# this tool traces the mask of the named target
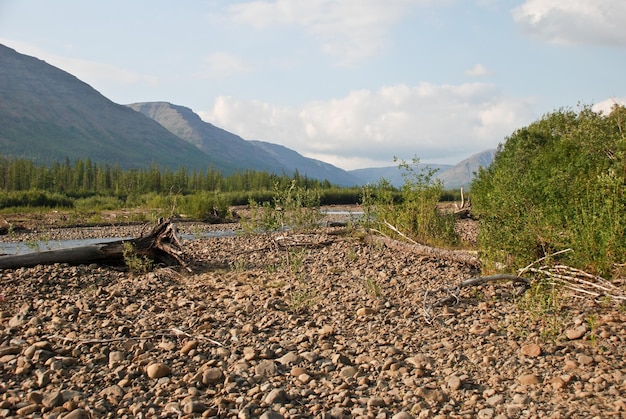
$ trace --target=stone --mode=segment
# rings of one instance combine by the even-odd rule
[[[291,351],[289,352],[288,352],[284,355],[276,360],[278,362],[283,365],[296,365],[300,363],[302,359],[299,355],[292,351]]]
[[[199,401],[191,401],[183,405],[183,412],[186,414],[202,413],[206,411],[208,408],[205,404]]]
[[[407,412],[405,411],[401,411],[392,416],[392,419],[413,419],[413,416]]]
[[[272,377],[277,374],[278,370],[275,360],[264,360],[260,362],[255,366],[255,371],[256,375],[259,375],[265,377]]]
[[[207,386],[213,386],[217,384],[221,383],[226,379],[221,369],[214,367],[215,368],[210,368],[206,370],[202,373],[202,383]]]
[[[484,408],[479,411],[477,415],[477,418],[482,419],[489,419],[493,418],[495,414],[495,410],[491,408]]]
[[[122,351],[113,351],[109,353],[109,368],[115,368],[121,362],[126,360],[126,354]]]
[[[45,394],[42,401],[42,405],[46,407],[53,407],[62,406],[64,402],[64,399],[62,393],[57,391],[56,391]]]
[[[19,408],[16,412],[18,416],[27,416],[32,414],[40,410],[41,409],[39,405],[35,404],[32,404]]]
[[[356,315],[359,317],[367,316],[375,313],[375,311],[373,308],[367,307],[362,307],[358,309],[357,308]]]
[[[387,405],[387,404],[383,398],[379,397],[373,397],[369,399],[367,403],[368,408],[375,407],[383,407]]]
[[[271,390],[265,397],[264,400],[267,404],[273,405],[271,404],[283,404],[287,402],[287,395],[284,389],[280,388],[279,388]]]
[[[487,404],[493,407],[500,405],[504,400],[504,396],[500,394],[497,394],[490,397],[486,400]]]
[[[62,418],[65,419],[89,419],[92,417],[91,416],[87,410],[80,408],[78,408],[73,410]]]
[[[272,410],[271,410],[263,413],[259,418],[260,419],[284,419],[284,416],[281,414]]]
[[[553,389],[555,390],[559,390],[564,388],[566,384],[565,380],[562,377],[558,376],[557,377],[553,377],[550,381],[550,383]]]
[[[461,379],[457,376],[450,376],[447,382],[448,387],[452,390],[455,391],[461,388],[462,384],[462,383]]]
[[[539,384],[540,381],[538,377],[534,374],[525,374],[518,377],[518,379],[519,383],[526,386]]]
[[[253,360],[257,358],[258,356],[258,354],[255,348],[251,347],[245,347],[243,350],[244,359],[247,361]]]
[[[304,384],[305,384],[309,383],[312,379],[312,378],[309,374],[305,373],[304,373],[297,376],[298,381],[299,381]]]
[[[29,393],[27,399],[29,401],[32,403],[37,404],[41,404],[43,400],[43,396],[44,397],[42,393],[37,391],[32,391],[34,392]]]
[[[16,345],[10,345],[8,346],[4,346],[0,347],[0,357],[7,355],[16,355],[21,353],[21,347]]]
[[[593,363],[594,361],[593,357],[590,356],[585,354],[580,354],[577,356],[577,360],[580,365],[589,365]]]
[[[188,340],[182,347],[180,351],[181,355],[187,355],[191,350],[196,349],[198,345],[198,341],[196,340]]]
[[[533,343],[532,344],[528,344],[521,347],[521,353],[526,356],[531,357],[537,357],[541,355],[542,351],[541,347],[537,344]]]
[[[165,364],[161,363],[154,363],[146,366],[146,372],[149,378],[158,379],[166,376],[171,373],[171,368]]]
[[[583,337],[587,331],[587,326],[583,324],[575,328],[569,329],[565,331],[566,337],[570,340],[574,340],[579,339]]]
[[[307,372],[308,371],[304,368],[300,367],[295,367],[291,369],[290,374],[291,375],[295,377],[297,377],[303,374],[306,374]]]
[[[346,366],[342,368],[340,372],[341,376],[345,379],[349,379],[354,377],[357,373],[358,372],[358,368],[353,366]]]

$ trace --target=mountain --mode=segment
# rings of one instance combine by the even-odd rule
[[[284,146],[262,141],[249,141],[264,152],[273,156],[284,167],[291,173],[297,170],[299,174],[320,179],[327,179],[334,184],[344,186],[354,186],[360,183],[358,179],[346,171],[330,164],[315,159],[307,158],[292,150]]]
[[[0,44],[0,153],[5,157],[26,159],[45,164],[66,159],[89,158],[95,163],[118,164],[121,168],[146,167],[153,163],[166,167],[208,168],[211,164],[217,169],[231,172],[233,168],[221,161],[199,152],[197,148],[176,136],[151,119],[127,107],[112,102],[87,84],[70,74],[33,57],[21,54],[12,49]]]
[[[457,189],[463,186],[467,188],[470,184],[473,178],[474,173],[478,171],[480,167],[486,167],[490,165],[495,155],[496,149],[490,149],[471,156],[455,165],[424,164],[422,163],[414,167],[418,172],[427,167],[438,170],[434,177],[442,181],[445,189]],[[386,179],[394,186],[399,187],[403,185],[404,179],[402,176],[403,171],[396,166],[388,167],[360,169],[350,171],[349,173],[358,178],[361,184],[375,184],[382,178]]]
[[[127,106],[153,119],[174,134],[197,147],[205,153],[226,162],[240,170],[252,169],[257,170],[266,170],[273,173],[291,175],[297,170],[300,175],[319,180],[327,179],[332,183],[344,186],[352,186],[357,184],[358,180],[343,170],[324,162],[307,158],[292,150],[280,145],[258,141],[247,141],[236,135],[203,121],[200,117],[189,108],[164,102],[147,102],[131,104]]]
[[[399,187],[403,185],[404,179],[402,175],[405,172],[397,167],[399,166],[390,166],[386,167],[358,169],[349,171],[349,173],[358,178],[361,185],[370,184],[376,184],[382,177],[394,186]],[[418,165],[411,165],[413,169],[419,173],[424,169],[428,167],[432,169],[438,169],[438,173],[449,169],[453,167],[452,165],[430,164],[419,163]]]
[[[477,173],[480,167],[485,167],[489,166],[495,157],[496,149],[489,149],[471,156],[455,165],[455,166],[440,173],[439,172],[437,177],[443,182],[446,189],[459,189],[461,186],[466,188],[470,185],[475,173]]]

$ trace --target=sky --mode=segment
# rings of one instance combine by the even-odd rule
[[[118,104],[163,101],[191,108],[204,120],[249,140],[261,140],[283,145],[305,155],[347,170],[395,165],[394,157],[410,162],[415,156],[423,163],[453,164],[505,141],[513,132],[554,111],[588,105],[608,112],[614,103],[626,103],[626,0],[258,0],[244,1],[210,0],[112,0],[102,1],[66,0],[0,0],[0,43],[69,72]]]

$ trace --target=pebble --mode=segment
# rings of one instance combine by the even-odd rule
[[[164,377],[171,373],[171,368],[163,363],[154,363],[146,366],[146,372],[149,378],[156,379]]]
[[[541,340],[542,323],[520,310],[505,284],[484,284],[476,294],[464,289],[454,308],[433,307],[433,323],[426,322],[422,312],[426,289],[449,287],[477,273],[465,265],[367,243],[342,231],[340,235],[302,235],[324,244],[297,248],[297,257],[303,259],[298,274],[283,268],[287,250],[269,244],[272,234],[184,240],[193,272],[158,267],[143,275],[100,265],[59,265],[0,271],[0,282],[6,301],[0,323],[0,417],[92,417],[172,417],[361,418],[386,419],[466,417],[572,417],[581,411],[600,418],[605,411],[620,416],[626,409],[618,400],[626,385],[623,361],[626,357],[625,314],[611,306],[577,303],[564,305],[563,315],[576,319],[572,330],[586,325],[584,318],[598,317],[597,342],[569,339]],[[373,296],[364,289],[363,278],[377,278],[383,295]],[[295,293],[312,296],[305,310],[292,308]],[[159,363],[167,368],[165,374],[149,373]]]
[[[537,344],[531,343],[533,344],[528,344],[521,347],[521,353],[526,356],[531,357],[537,357],[541,355],[542,351],[541,347]]]
[[[534,374],[525,374],[518,377],[518,379],[519,383],[525,386],[539,384],[540,381],[538,377]]]
[[[373,308],[367,307],[362,307],[358,309],[357,308],[356,314],[359,318],[360,317],[371,315],[375,313],[376,312]]]
[[[206,386],[213,386],[220,383],[224,381],[225,377],[221,369],[217,368],[209,368],[202,373],[202,383]]]
[[[455,391],[461,388],[462,383],[461,379],[457,376],[450,376],[447,382],[448,387],[452,390]]]
[[[198,341],[196,340],[188,340],[182,347],[180,351],[181,355],[187,355],[191,350],[196,349],[198,345]]]
[[[587,331],[587,327],[583,324],[579,326],[578,327],[566,330],[565,334],[569,340],[573,340],[580,339],[584,336]]]

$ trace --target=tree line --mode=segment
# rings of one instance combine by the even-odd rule
[[[118,165],[100,164],[92,162],[90,158],[78,159],[73,163],[68,159],[48,165],[38,165],[27,159],[11,159],[0,156],[0,190],[8,192],[39,190],[75,197],[83,197],[96,195],[124,197],[149,193],[164,193],[191,194],[199,192],[231,192],[261,190],[270,190],[276,186],[287,187],[292,180],[296,180],[300,186],[309,189],[330,189],[334,186],[327,180],[320,181],[300,175],[297,170],[291,175],[284,173],[280,175],[266,171],[245,170],[225,176],[210,166],[206,171],[190,170],[182,166],[175,170],[154,165],[144,168],[122,169]]]

